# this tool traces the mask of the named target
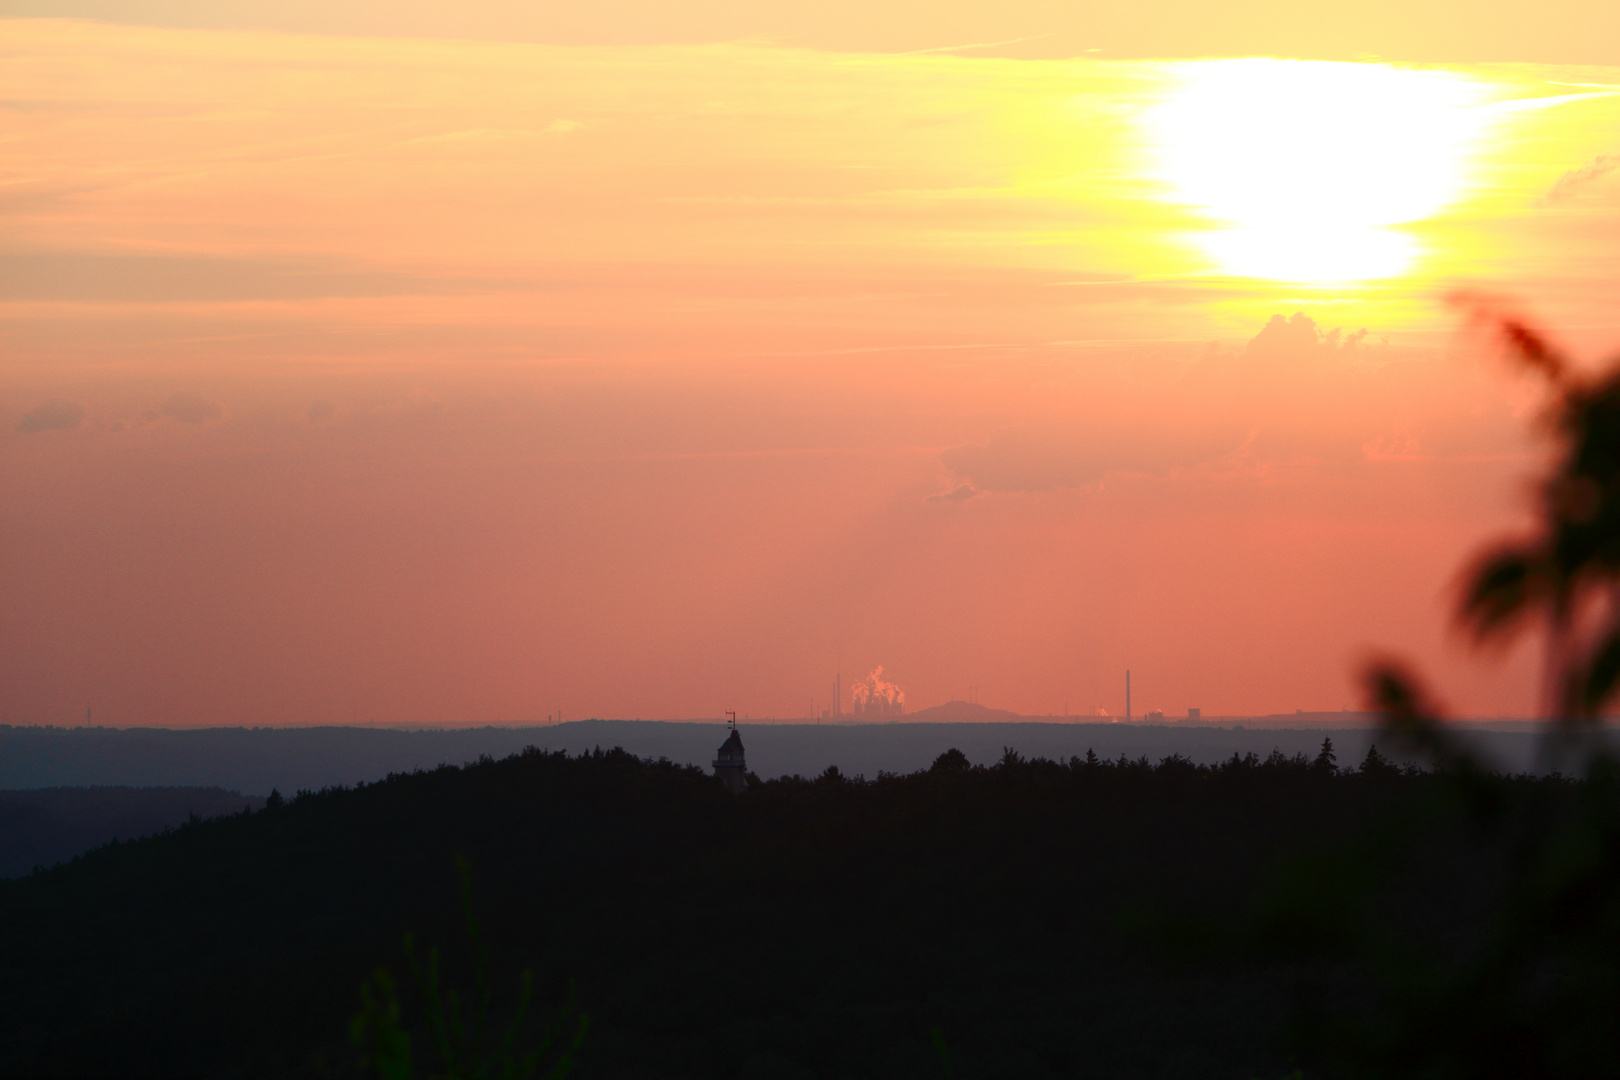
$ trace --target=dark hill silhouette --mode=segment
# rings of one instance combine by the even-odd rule
[[[1293,975],[1228,967],[1167,968],[1120,934],[1120,920],[1170,905],[1209,913],[1245,903],[1277,860],[1360,824],[1401,787],[1424,783],[1382,765],[1377,776],[1339,778],[1301,759],[1239,760],[1212,771],[1172,757],[1160,765],[1025,761],[1010,752],[992,769],[947,755],[929,771],[856,784],[837,774],[767,782],[735,797],[700,770],[599,751],[579,759],[534,751],[509,759],[396,777],[360,788],[305,794],[275,809],[196,823],[150,839],[106,847],[61,867],[0,886],[0,1075],[243,1076],[341,1075],[352,1054],[344,1034],[363,980],[382,962],[401,971],[403,934],[442,944],[457,937],[453,857],[466,857],[487,935],[497,946],[493,985],[511,991],[518,966],[535,969],[538,1001],[558,1001],[570,976],[594,1021],[579,1077],[938,1077],[930,1030],[941,1029],[960,1077],[1240,1077],[1282,1075],[1290,1064],[1272,1045]],[[1428,894],[1421,910],[1451,912],[1450,898]]]

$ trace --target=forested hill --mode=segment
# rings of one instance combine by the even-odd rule
[[[470,864],[475,906],[494,950],[496,1002],[513,1003],[518,965],[534,968],[539,1001],[558,1002],[570,977],[594,1022],[580,1060],[579,1077],[940,1077],[929,1031],[941,1029],[960,1077],[1276,1077],[1289,1063],[1272,1047],[1286,982],[1244,969],[1164,969],[1117,927],[1121,918],[1161,905],[1217,910],[1252,898],[1268,866],[1364,820],[1394,790],[1423,778],[1333,776],[1300,760],[1234,761],[1226,767],[1006,760],[988,769],[947,754],[929,771],[856,784],[836,774],[769,782],[733,797],[702,771],[608,751],[576,757],[536,752],[300,796],[279,807],[191,824],[159,837],[106,847],[56,869],[0,884],[0,1075],[241,1076],[354,1075],[346,1032],[364,978],[383,963],[406,985],[403,934],[462,954],[452,860]]]

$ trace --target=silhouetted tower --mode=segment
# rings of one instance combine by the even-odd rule
[[[735,721],[735,712],[728,712],[731,722],[731,729],[727,739],[718,750],[717,755],[712,764],[716,774],[728,791],[739,794],[746,789],[747,785],[744,749]]]

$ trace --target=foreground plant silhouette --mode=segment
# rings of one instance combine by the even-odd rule
[[[1620,361],[1598,376],[1585,376],[1524,321],[1479,309],[1520,365],[1544,378],[1551,394],[1544,423],[1556,446],[1552,466],[1538,487],[1535,530],[1489,548],[1466,572],[1458,621],[1480,644],[1502,644],[1541,627],[1546,637],[1545,694],[1553,722],[1545,738],[1544,761],[1573,761],[1582,778],[1512,783],[1492,772],[1455,740],[1416,677],[1397,662],[1375,662],[1364,675],[1369,702],[1384,714],[1388,734],[1435,761],[1434,780],[1373,831],[1296,873],[1250,928],[1276,957],[1327,961],[1339,977],[1296,1013],[1292,1044],[1312,1068],[1340,1077],[1620,1077],[1620,769],[1597,727],[1620,680]],[[1467,867],[1472,896],[1467,910],[1399,916],[1387,904],[1397,881],[1424,881],[1445,873],[1448,863]]]
[[[1592,720],[1620,683],[1620,562],[1620,358],[1599,377],[1583,375],[1537,331],[1519,319],[1491,315],[1488,310],[1481,314],[1491,319],[1521,365],[1545,379],[1552,396],[1544,421],[1559,446],[1556,462],[1538,490],[1539,525],[1531,536],[1503,542],[1490,549],[1469,573],[1460,618],[1479,642],[1510,640],[1528,630],[1538,612],[1546,623],[1548,705],[1567,728]]]
[[[419,963],[413,936],[407,933],[404,945],[412,980],[420,996],[430,1059],[437,1063],[422,1075],[433,1080],[513,1080],[538,1076],[560,1080],[569,1074],[590,1025],[590,1017],[578,1010],[572,988],[558,1018],[543,1029],[538,1044],[524,1053],[517,1050],[533,995],[533,973],[526,968],[520,975],[520,997],[512,1018],[497,1039],[490,1025],[493,994],[489,982],[489,953],[471,903],[470,876],[465,860],[455,859],[462,913],[474,964],[474,991],[464,997],[458,989],[442,987],[439,948],[430,948],[425,965]],[[361,989],[362,1008],[350,1023],[351,1040],[362,1050],[362,1069],[384,1080],[413,1080],[418,1058],[408,1026],[402,1021],[401,1006],[393,978],[386,968],[381,966]]]

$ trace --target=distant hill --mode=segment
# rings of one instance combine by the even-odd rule
[[[36,866],[49,866],[116,839],[131,840],[184,824],[194,815],[203,819],[262,808],[266,800],[216,788],[141,788],[97,786],[0,792],[0,877],[13,877],[28,873]]]
[[[1023,721],[1025,717],[1006,710],[996,709],[973,703],[953,700],[944,704],[921,709],[904,717],[905,722],[994,722]]]

